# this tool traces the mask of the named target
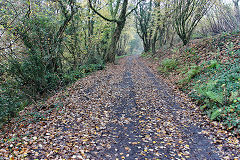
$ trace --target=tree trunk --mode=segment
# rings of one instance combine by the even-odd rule
[[[156,53],[156,41],[153,41],[152,44],[152,54],[155,55]]]
[[[152,45],[147,42],[142,43],[144,44],[144,52],[146,53],[150,51],[151,46]]]
[[[235,0],[234,2],[233,0],[235,10],[236,14],[235,12],[236,16],[236,18],[239,25],[240,23],[240,13],[239,4],[239,0]]]
[[[156,54],[156,45],[158,34],[159,27],[158,27],[155,32],[154,35],[153,39],[152,40],[152,53],[155,54]]]
[[[109,63],[115,62],[115,58],[116,52],[117,44],[120,38],[121,33],[124,27],[126,21],[126,17],[135,10],[137,6],[131,10],[131,11],[127,13],[128,1],[129,0],[125,0],[123,1],[120,13],[119,18],[116,19],[115,16],[118,12],[118,9],[115,10],[115,12],[114,14],[112,8],[110,9],[113,17],[113,19],[110,19],[105,17],[96,10],[92,5],[91,0],[88,0],[89,4],[89,6],[96,14],[102,18],[107,21],[116,23],[116,27],[114,30],[114,32],[111,39],[111,42],[107,50],[107,52],[104,58],[105,60],[105,62],[111,62]],[[117,7],[120,3],[120,1],[117,1],[117,5],[116,8],[119,8]],[[138,5],[141,1],[136,4]],[[112,4],[113,3],[109,4],[112,5]]]
[[[187,45],[190,39],[190,36],[186,35],[186,33],[182,33],[181,37],[180,35],[179,37],[180,37],[182,41],[184,46]]]
[[[170,48],[172,48],[173,47],[173,43],[175,35],[175,33],[173,32],[170,43]]]
[[[111,39],[111,43],[110,44],[107,52],[105,56],[105,61],[107,62],[114,63],[115,61],[116,50],[118,41],[119,41],[121,33],[124,27],[125,23],[125,21],[120,21],[122,22],[118,22],[117,25],[116,29],[115,30]]]
[[[105,57],[105,61],[107,62],[114,63],[115,61],[116,50],[117,44],[120,38],[121,33],[125,25],[126,19],[126,15],[128,3],[128,0],[124,0],[123,4],[122,5],[122,9],[120,14],[119,19],[116,23],[117,23],[116,28],[114,31],[113,35],[111,39],[111,42],[108,49],[107,53]]]

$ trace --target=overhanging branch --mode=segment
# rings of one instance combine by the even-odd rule
[[[105,17],[95,9],[92,5],[92,4],[91,0],[88,0],[89,4],[89,7],[99,16],[105,20],[111,22],[116,22],[117,24],[118,20],[114,19],[110,19],[106,17]]]
[[[126,14],[126,17],[130,15],[133,11],[137,9],[138,5],[144,0],[140,0],[132,10]]]

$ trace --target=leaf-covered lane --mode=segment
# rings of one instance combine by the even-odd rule
[[[143,63],[139,62],[139,59],[130,57],[126,62],[125,69],[121,83],[117,85],[121,95],[112,107],[112,113],[109,124],[107,125],[108,131],[102,133],[105,137],[99,137],[98,142],[108,138],[107,143],[108,148],[100,147],[99,153],[97,150],[93,153],[96,155],[90,158],[99,159],[142,159],[146,158],[151,159],[175,159],[179,158],[202,159],[219,159],[219,158],[214,147],[207,138],[197,133],[202,130],[199,128],[192,125],[194,124],[189,124],[190,120],[185,109],[180,107],[180,106],[176,101],[174,95],[170,95],[169,90],[164,84],[157,82],[156,78]]]
[[[12,156],[19,159],[97,159],[199,159],[220,159],[221,153],[204,134],[206,130],[200,129],[209,123],[199,115],[196,109],[182,103],[185,99],[174,95],[169,87],[158,79],[138,57],[132,56],[120,60],[119,65],[114,65],[108,66],[106,70],[98,72],[80,80],[72,86],[56,95],[48,100],[45,105],[50,106],[57,103],[61,105],[51,111],[46,113],[46,117],[42,118],[39,122],[29,122],[27,118],[24,122],[16,121],[12,129],[1,136],[1,145],[0,156],[8,158]],[[232,149],[232,152],[225,152],[223,156],[231,154],[231,157],[237,157],[237,152]]]

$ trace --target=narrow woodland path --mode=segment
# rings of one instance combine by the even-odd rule
[[[131,56],[120,60],[119,65],[113,65],[104,70],[82,79],[71,87],[48,100],[47,104],[57,103],[61,105],[47,114],[45,118],[38,122],[21,124],[1,137],[1,139],[14,139],[1,144],[0,154],[2,157],[11,155],[31,159],[93,159],[140,159],[199,159],[201,160],[206,159],[210,160],[221,159],[221,152],[204,133],[203,127],[207,122],[202,118],[200,118],[198,111],[194,108],[190,106],[182,104],[183,99],[174,95],[167,85],[160,81],[140,59],[136,56]],[[236,150],[226,148],[225,151],[230,153],[234,157],[238,156]]]

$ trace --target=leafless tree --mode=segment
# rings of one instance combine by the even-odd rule
[[[175,9],[174,14],[174,19],[175,19],[174,23],[174,27],[177,33],[181,39],[184,45],[186,45],[189,41],[194,30],[204,15],[206,15],[207,12],[212,5],[211,6],[211,1],[207,0],[174,0]]]

